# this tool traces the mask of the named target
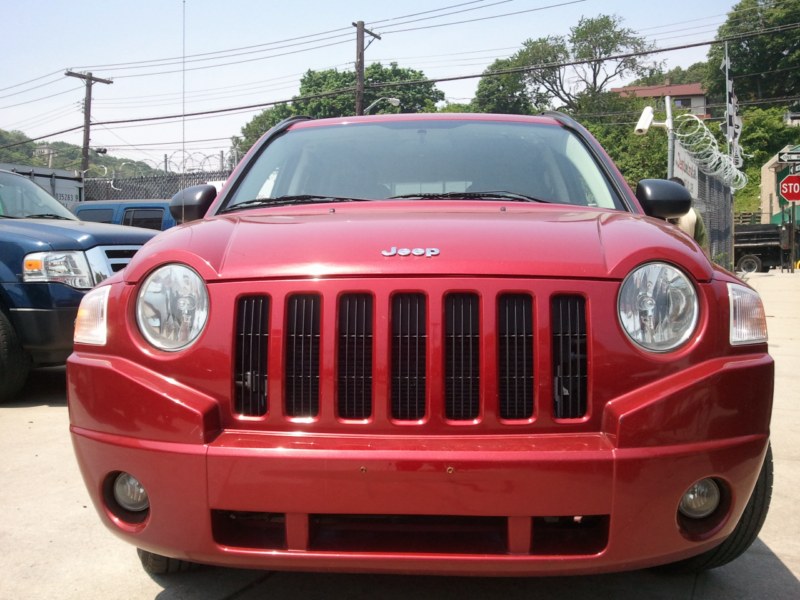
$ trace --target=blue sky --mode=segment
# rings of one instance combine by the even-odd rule
[[[651,2],[620,0],[409,0],[403,2],[294,0],[278,2],[250,0],[136,0],[44,0],[33,4],[6,1],[3,10],[4,31],[0,41],[0,129],[18,130],[33,138],[82,125],[83,81],[63,75],[67,68],[115,81],[112,85],[94,84],[92,114],[94,123],[221,109],[287,99],[298,92],[299,79],[307,69],[352,69],[355,55],[355,30],[350,23],[361,20],[382,36],[366,50],[366,62],[394,63],[423,71],[430,78],[477,74],[496,59],[512,55],[526,39],[565,34],[583,17],[611,14],[622,17],[623,24],[663,48],[711,40],[735,3],[730,0]],[[92,147],[107,147],[114,156],[162,164],[164,158],[190,153],[195,161],[229,151],[229,141],[261,108],[226,115],[146,124],[97,125],[92,128]],[[692,49],[657,54],[667,67],[686,66],[706,58],[707,45]],[[478,79],[438,84],[451,102],[466,102],[472,97]],[[81,145],[81,129],[47,138]]]

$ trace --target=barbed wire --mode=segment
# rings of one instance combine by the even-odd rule
[[[732,157],[720,150],[717,140],[702,120],[692,113],[686,113],[674,118],[677,124],[674,130],[674,135],[686,152],[690,154],[701,171],[707,175],[717,178],[735,190],[743,189],[748,181],[747,176],[735,166]]]

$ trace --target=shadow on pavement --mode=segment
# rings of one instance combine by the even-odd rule
[[[21,391],[11,402],[5,403],[3,407],[58,406],[66,406],[66,368],[65,366],[32,369],[27,381]]]
[[[673,575],[653,569],[606,575],[533,578],[487,578],[411,576],[242,571],[233,569],[211,568],[175,576],[154,578],[165,589],[157,595],[158,600],[175,600],[181,598],[194,598],[204,600],[295,599],[402,600],[413,599],[460,600],[477,598],[511,600],[533,599],[540,600],[585,600],[598,598],[620,600],[662,599],[667,600],[742,600],[770,598],[800,598],[800,582],[759,539],[745,555],[727,566],[698,575]]]

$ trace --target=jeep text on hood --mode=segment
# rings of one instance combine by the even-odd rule
[[[445,574],[537,575],[606,572],[674,562],[691,571],[722,565],[743,553],[755,539],[768,509],[772,475],[769,445],[773,364],[767,352],[765,315],[757,293],[712,263],[693,240],[665,221],[690,209],[687,190],[672,182],[644,179],[633,193],[597,142],[577,123],[558,113],[540,117],[435,114],[285,121],[266,133],[237,168],[219,195],[209,185],[190,188],[172,198],[173,213],[189,221],[160,235],[137,254],[123,274],[91,290],[83,302],[68,368],[71,429],[78,463],[101,519],[115,533],[137,546],[146,571],[168,573],[194,562],[250,568]]]

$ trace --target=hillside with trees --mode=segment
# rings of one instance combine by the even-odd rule
[[[72,171],[80,171],[82,150],[80,146],[63,142],[33,142],[20,131],[5,131],[0,128],[0,163],[6,163],[37,167],[47,167]],[[153,168],[145,162],[119,158],[103,153],[92,151],[87,177],[103,177],[118,173],[128,177],[138,175],[151,175],[164,172]]]

